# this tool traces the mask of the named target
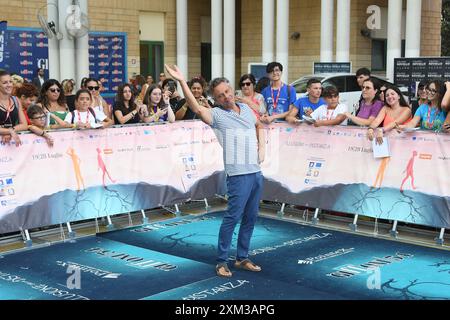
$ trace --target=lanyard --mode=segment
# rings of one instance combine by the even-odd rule
[[[438,115],[438,113],[436,109],[435,115],[433,121],[431,121],[431,114],[432,108],[430,105],[428,108],[427,120],[428,118],[426,127],[430,129],[432,129],[434,125],[434,123]]]
[[[331,110],[327,109],[326,119],[329,120],[331,120],[334,112],[334,109]]]
[[[273,109],[276,110],[277,108],[279,97],[281,92],[281,88],[282,89],[284,85],[282,84],[283,85],[279,88],[276,99],[274,97],[273,91],[274,93],[274,91],[272,87],[271,88],[271,95],[273,103]]]
[[[88,110],[86,113],[86,118],[85,123],[88,124],[89,122],[89,115],[90,111]],[[78,117],[80,122],[81,122],[81,116],[79,111],[77,110]]]

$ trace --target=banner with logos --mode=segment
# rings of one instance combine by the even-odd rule
[[[89,63],[90,77],[98,79],[103,83],[103,90],[102,95],[110,97],[115,95],[120,84],[127,82],[127,66],[126,62],[127,44],[127,40],[126,33],[110,33],[102,32],[100,33],[94,32],[89,33]]]
[[[392,220],[397,220],[417,224],[450,228],[450,184],[447,179],[450,175],[450,134],[419,131],[404,133],[391,132],[387,135],[391,157],[374,159],[372,144],[366,137],[367,129],[339,126],[318,128],[304,124],[295,127],[282,123],[278,123],[268,128],[266,137],[267,141],[266,159],[262,167],[265,180],[263,195],[263,199],[341,212],[351,213]]]
[[[37,76],[36,71],[39,67],[45,69],[45,77],[47,80],[49,75],[48,46],[48,40],[45,34],[41,29],[33,28],[8,27],[6,31],[6,23],[0,23],[0,32],[4,32],[4,36],[3,41],[7,41],[8,45],[2,45],[0,37],[0,53],[4,59],[0,58],[0,68],[22,76],[26,81],[31,82],[33,78]],[[104,91],[101,93],[106,97],[111,97],[115,95],[118,86],[122,83],[127,82],[127,40],[126,33],[118,32],[91,32],[89,35],[89,68],[90,72],[89,76],[99,79],[103,83]]]
[[[5,21],[0,21],[0,65],[1,67],[4,63],[5,57],[5,50],[7,46],[6,37],[7,22]]]
[[[47,147],[44,139],[31,134],[22,135],[23,146],[0,145],[0,233],[139,210],[177,203],[190,198],[199,199],[225,193],[225,175],[223,169],[222,149],[210,127],[198,121],[104,129],[51,132],[56,142],[53,148]],[[261,168],[265,179],[262,199],[368,216],[436,227],[450,228],[450,185],[446,179],[450,174],[450,135],[431,132],[387,133],[391,157],[374,159],[371,143],[366,139],[366,130],[355,127],[314,127],[304,124],[294,127],[284,123],[276,123],[266,127],[266,158]]]
[[[8,45],[4,47],[3,57],[3,61],[0,61],[0,69],[5,69],[12,73],[16,73],[22,77],[27,81],[30,82],[37,76],[36,72],[38,68],[43,68],[45,71],[45,78],[48,78],[48,68],[49,64],[48,57],[48,40],[45,34],[40,29],[8,27],[5,33],[5,39]]]
[[[190,199],[202,199],[226,192],[221,149],[212,130],[200,121],[175,123],[170,125],[150,125],[91,130],[61,131],[49,133],[55,139],[55,145],[49,149],[44,139],[32,134],[21,135],[23,146],[7,145],[0,145],[0,234],[13,231],[134,211],[178,203]]]

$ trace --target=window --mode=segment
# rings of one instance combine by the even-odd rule
[[[372,39],[372,62],[371,67],[372,71],[385,71],[386,69],[387,46],[387,40],[385,39]],[[401,40],[401,57],[405,57],[405,40]]]
[[[361,91],[361,89],[358,85],[357,81],[356,76],[347,76],[346,79],[346,91],[349,92],[357,91]]]
[[[346,92],[346,77],[344,76],[337,76],[339,77],[335,77],[328,79],[322,83],[323,88],[327,87],[328,86],[335,86],[338,90],[340,92]]]

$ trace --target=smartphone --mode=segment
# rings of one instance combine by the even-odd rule
[[[176,84],[173,82],[169,82],[169,91],[173,94],[175,92],[176,88]]]

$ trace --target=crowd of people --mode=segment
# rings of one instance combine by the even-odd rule
[[[44,80],[42,68],[30,84],[18,76],[0,69],[0,134],[2,143],[14,142],[18,147],[21,143],[17,132],[29,131],[45,138],[50,146],[55,142],[47,131],[63,128],[84,129],[141,123],[160,122],[173,122],[177,120],[190,120],[200,118],[190,107],[190,103],[179,94],[176,81],[163,73],[159,74],[159,82],[155,83],[152,76],[145,77],[138,75],[129,83],[125,83],[119,86],[113,104],[109,105],[101,95],[102,83],[97,78],[83,78],[80,89],[75,93],[76,84],[73,79],[66,79],[60,82],[54,79]],[[297,99],[295,88],[282,81],[283,66],[278,62],[270,62],[266,68],[267,76],[257,81],[253,74],[243,74],[239,81],[239,89],[234,92],[236,102],[249,106],[257,120],[264,124],[269,124],[275,121],[286,121],[293,125],[307,120],[315,126],[346,125],[354,125],[368,127],[367,137],[381,143],[385,133],[391,130],[401,131],[417,127],[423,130],[450,132],[450,83],[439,80],[421,81],[418,86],[417,99],[407,102],[398,87],[391,85],[386,86],[376,78],[371,76],[368,68],[361,68],[356,73],[358,84],[361,88],[361,95],[358,107],[354,113],[349,111],[348,106],[339,102],[339,90],[333,86],[322,88],[321,80],[313,78],[307,82],[307,95]],[[197,103],[206,108],[214,108],[218,104],[208,92],[208,84],[200,75],[189,80],[187,84]]]
[[[307,95],[297,99],[295,88],[282,81],[283,66],[278,62],[270,62],[265,69],[268,76],[257,81],[252,73],[240,76],[239,90],[234,90],[226,78],[217,78],[212,80],[209,86],[202,77],[195,77],[188,81],[176,66],[165,66],[170,78],[161,72],[157,85],[150,77],[136,76],[133,82],[119,85],[113,105],[109,105],[101,95],[102,83],[97,79],[85,78],[80,85],[80,89],[73,93],[77,83],[69,78],[60,82],[54,79],[44,80],[40,76],[31,83],[20,82],[8,72],[0,69],[0,131],[1,143],[14,143],[19,147],[21,142],[18,132],[29,131],[44,138],[51,147],[55,142],[48,131],[64,128],[87,129],[131,124],[198,119],[221,133],[222,137],[231,135],[231,139],[218,139],[222,145],[228,196],[228,207],[220,227],[215,271],[218,276],[231,277],[232,273],[228,265],[229,255],[235,227],[240,220],[235,268],[255,272],[262,271],[261,267],[249,259],[250,242],[257,216],[263,183],[260,166],[266,155],[262,126],[277,121],[285,121],[294,126],[305,121],[315,126],[352,125],[366,127],[368,139],[382,144],[385,133],[391,130],[403,131],[412,128],[450,133],[450,83],[439,80],[419,82],[417,99],[408,103],[399,88],[393,85],[380,83],[379,79],[371,77],[369,69],[361,68],[355,73],[361,92],[358,106],[354,113],[339,100],[339,90],[333,86],[323,87],[319,79],[310,79],[307,84]],[[248,147],[230,147],[243,131],[248,132]],[[184,98],[177,90],[177,81],[182,89]],[[244,164],[238,159],[246,159]]]

